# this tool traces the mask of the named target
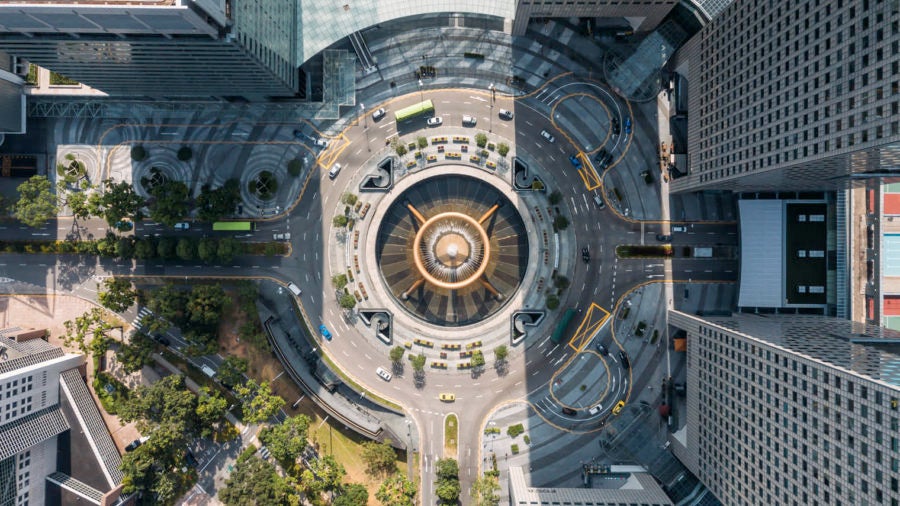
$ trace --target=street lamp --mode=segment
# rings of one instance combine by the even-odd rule
[[[493,111],[495,92],[495,88],[493,83],[489,84],[489,89],[491,93],[490,108],[489,129],[489,133],[492,132],[492,125]]]
[[[423,93],[423,82],[420,78],[418,81],[418,85],[420,90],[420,102],[424,102]]]

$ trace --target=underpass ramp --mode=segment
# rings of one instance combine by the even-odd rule
[[[568,344],[572,348],[577,352],[581,352],[590,342],[595,332],[603,326],[609,318],[611,313],[602,307],[595,303],[591,303],[585,314],[581,323]]]

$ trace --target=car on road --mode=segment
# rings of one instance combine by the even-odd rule
[[[500,109],[498,114],[501,119],[506,120],[512,120],[514,116],[514,112],[504,109]]]
[[[673,238],[672,235],[664,234],[656,234],[656,239],[661,242],[667,243],[671,242]]]
[[[199,463],[194,455],[190,449],[187,449],[185,455],[185,459],[188,464],[192,467],[198,467]]]
[[[614,407],[612,410],[612,414],[614,415],[618,415],[624,407],[625,406],[625,402],[623,401],[619,401]]]
[[[290,233],[276,233],[274,234],[273,235],[273,239],[277,241],[288,241],[292,238]]]
[[[593,199],[596,205],[601,209],[605,208],[605,203],[603,199],[599,194],[595,193],[593,195]]]
[[[428,126],[440,126],[442,123],[442,118],[437,116],[429,118],[426,122]]]
[[[602,410],[602,405],[598,404],[590,408],[588,412],[591,416],[595,415],[600,412],[601,408]]]
[[[165,335],[161,334],[155,334],[151,337],[160,344],[167,347],[171,345],[171,341]]]
[[[620,131],[620,124],[618,118],[612,118],[611,122],[612,134],[615,135],[619,135]]]
[[[641,172],[641,176],[644,180],[646,184],[653,184],[655,180],[655,179],[652,172],[653,171],[647,170]]]
[[[625,352],[620,350],[619,354],[619,358],[622,364],[622,367],[627,370],[630,369],[630,363],[628,358]]]
[[[340,172],[342,167],[340,163],[335,163],[332,167],[329,172],[329,178],[333,180],[337,177]]]
[[[477,119],[473,116],[468,115],[464,115],[462,119],[462,122],[464,126],[466,125],[471,126],[475,126],[477,122]]]
[[[613,155],[605,149],[601,149],[594,158],[594,159],[598,166],[596,167],[600,170],[605,169],[613,159]]]
[[[544,139],[551,143],[555,143],[555,137],[546,130],[541,130],[540,134]]]
[[[323,149],[328,147],[329,143],[330,142],[326,139],[322,138],[315,138],[314,142],[316,146],[323,148]]]
[[[293,132],[294,137],[301,140],[306,138],[307,137],[301,130],[297,129],[296,128]]]
[[[372,117],[373,121],[378,121],[383,118],[386,114],[386,112],[384,108],[379,108],[372,113]]]
[[[599,341],[597,343],[597,348],[599,353],[604,356],[608,354],[608,350],[606,346]]]
[[[562,413],[568,415],[573,416],[577,415],[577,411],[575,409],[568,407],[562,407],[561,409]]]
[[[447,402],[451,402],[455,401],[455,394],[451,393],[440,393],[438,398],[442,401]]]
[[[582,164],[579,158],[576,154],[572,154],[574,155],[570,155],[569,160],[570,162],[576,170],[580,170],[582,168]]]
[[[149,439],[149,437],[145,436],[131,442],[124,448],[126,452],[131,452],[135,450],[139,447]]]
[[[179,222],[174,225],[174,229],[177,230],[182,230],[182,231],[191,229],[190,228],[190,224],[186,222]]]
[[[325,324],[321,324],[319,327],[319,331],[323,338],[324,338],[329,341],[332,339],[332,335],[327,328]]]
[[[632,126],[630,117],[626,117],[624,121],[624,130],[626,135],[630,135],[632,130]]]
[[[379,366],[376,370],[377,375],[386,381],[391,381],[392,377],[391,373],[380,367]]]
[[[581,252],[583,261],[586,263],[590,263],[590,252],[588,246],[584,246]]]
[[[128,231],[132,230],[134,224],[130,221],[123,221],[125,220],[115,223],[114,228],[120,231]]]
[[[295,296],[299,296],[302,295],[302,291],[299,286],[292,282],[290,283],[289,283],[287,287]]]
[[[671,227],[671,231],[674,232],[678,232],[682,233],[687,232],[687,226],[683,225],[677,225]]]

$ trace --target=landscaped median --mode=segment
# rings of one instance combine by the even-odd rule
[[[78,254],[85,254],[123,258],[150,259],[178,259],[186,261],[197,260],[210,263],[221,262],[229,262],[237,255],[264,255],[269,256],[289,254],[289,244],[282,242],[240,242],[232,238],[202,238],[149,237],[143,238],[110,236],[92,241],[0,241],[0,252],[11,253]]]
[[[449,414],[445,417],[444,424],[444,447],[443,452],[444,458],[451,458],[455,459],[457,457],[458,439],[458,433],[459,429],[458,424],[458,417],[454,414]]]

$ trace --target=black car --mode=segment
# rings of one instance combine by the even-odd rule
[[[125,452],[131,452],[135,450],[142,445],[142,441],[140,439],[136,439],[130,443],[124,448]]]
[[[596,154],[594,159],[597,164],[602,165],[604,162],[608,154],[607,149],[603,148]]]
[[[597,346],[598,352],[602,355],[604,356],[608,354],[608,350],[607,347],[598,341]]]
[[[630,364],[627,356],[624,351],[620,351],[619,353],[619,357],[621,362],[624,369],[630,369]]]
[[[154,334],[152,338],[162,345],[167,347],[171,345],[171,341],[165,335],[159,334]]]
[[[191,450],[188,449],[185,454],[185,458],[188,464],[189,465],[195,468],[199,466],[199,464]]]
[[[620,133],[620,126],[618,118],[613,118],[611,122],[612,130],[612,134],[615,135],[619,135]]]
[[[585,263],[589,263],[590,261],[590,255],[589,248],[586,246],[582,248],[582,258]]]
[[[656,238],[658,241],[667,243],[672,241],[672,235],[656,234]]]
[[[573,416],[577,414],[577,411],[569,407],[562,407],[562,413],[568,415]]]

